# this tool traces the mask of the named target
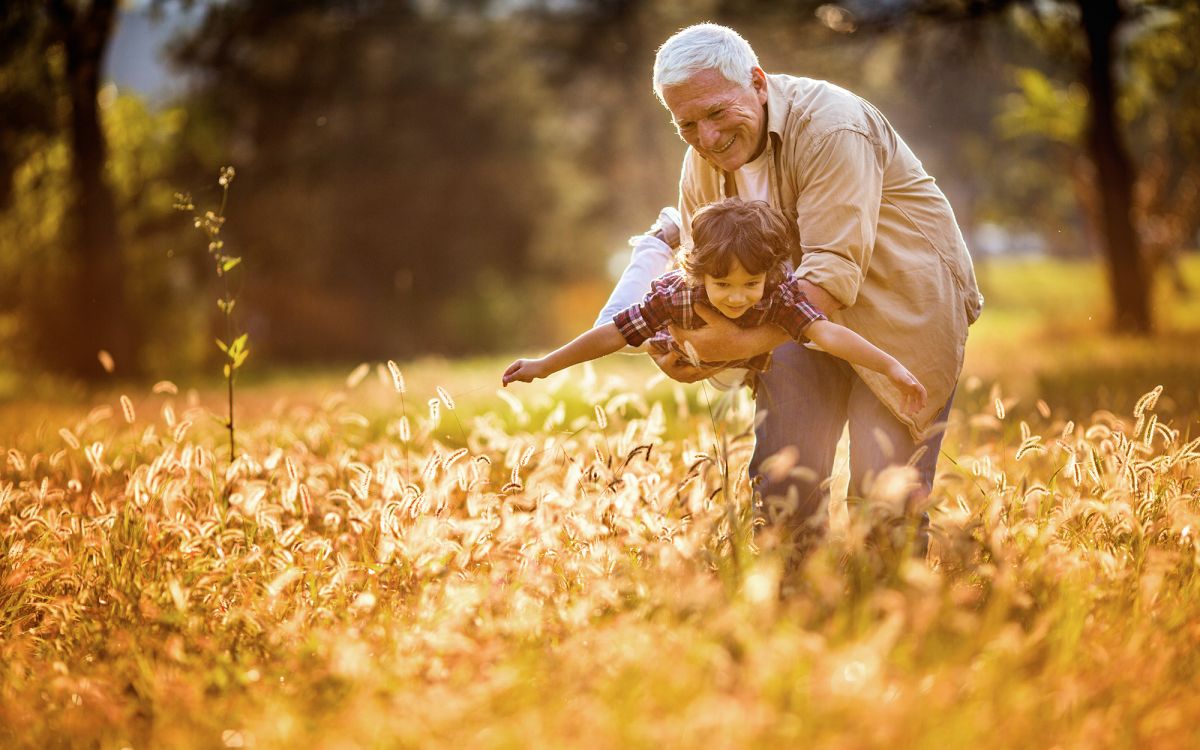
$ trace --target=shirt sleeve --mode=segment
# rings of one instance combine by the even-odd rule
[[[796,204],[802,257],[795,275],[822,288],[847,308],[854,304],[870,262],[876,236],[883,186],[883,169],[882,156],[867,136],[852,129],[840,129],[821,139],[798,163],[805,164],[801,191]]]
[[[777,324],[794,340],[803,344],[807,339],[805,331],[811,324],[819,320],[827,320],[826,316],[800,289],[795,277],[783,281],[776,293],[778,298],[769,310],[764,322]]]
[[[612,319],[629,346],[637,347],[672,322],[672,298],[677,289],[677,285],[669,276],[656,279],[651,283],[651,290],[641,303],[633,305],[616,314]]]
[[[618,313],[638,303],[651,287],[651,282],[669,269],[673,263],[673,255],[670,247],[656,237],[649,235],[642,235],[631,239],[632,249],[629,262],[615,286],[608,300],[600,312],[593,327],[611,322]]]

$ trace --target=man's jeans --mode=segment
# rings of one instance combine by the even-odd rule
[[[789,342],[775,349],[771,369],[762,375],[756,398],[756,411],[760,413],[750,471],[762,499],[793,497],[799,501],[785,522],[792,534],[803,532],[822,533],[825,519],[818,516],[828,489],[821,482],[830,476],[838,443],[848,418],[850,446],[850,497],[861,496],[864,479],[879,474],[886,466],[907,463],[917,448],[909,432],[842,359]],[[924,442],[926,449],[915,465],[925,495],[931,490],[943,432],[939,431]],[[774,481],[760,470],[764,461],[790,445],[797,451],[792,470]],[[921,551],[927,543],[927,516],[921,519],[916,546]],[[949,401],[936,421],[944,423],[950,411]]]

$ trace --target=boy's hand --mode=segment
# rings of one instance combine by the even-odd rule
[[[509,366],[505,371],[502,378],[502,384],[506,387],[509,383],[514,381],[531,382],[535,379],[547,376],[542,359],[518,359]]]
[[[925,388],[909,370],[897,362],[888,373],[889,379],[895,384],[902,394],[901,410],[910,417],[921,411],[927,403],[927,393]]]

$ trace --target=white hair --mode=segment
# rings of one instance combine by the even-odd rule
[[[733,29],[713,23],[701,23],[684,28],[670,37],[657,51],[653,71],[653,88],[661,102],[664,87],[682,83],[702,70],[717,69],[729,82],[749,85],[753,77],[752,71],[759,66],[758,58],[748,42]]]

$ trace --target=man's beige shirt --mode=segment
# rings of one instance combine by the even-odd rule
[[[796,275],[818,285],[844,305],[844,309],[825,313],[897,358],[917,376],[929,392],[928,406],[913,418],[900,414],[900,392],[881,374],[856,366],[854,370],[919,440],[952,395],[962,368],[968,326],[980,315],[982,303],[968,251],[948,201],[916,157],[877,109],[856,95],[827,82],[783,75],[768,75],[767,116],[771,204],[796,222],[801,242]],[[686,243],[692,214],[701,206],[736,192],[733,176],[720,170],[689,148],[684,160],[680,186],[680,204]]]

